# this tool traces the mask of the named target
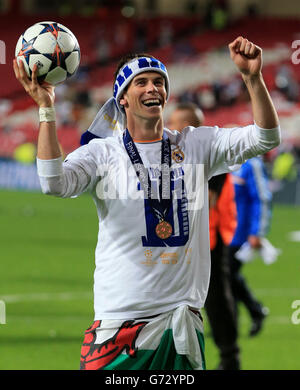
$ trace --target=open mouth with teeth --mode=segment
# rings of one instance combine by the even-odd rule
[[[148,99],[142,102],[144,106],[145,105],[147,107],[160,106],[161,104],[161,103],[160,99],[154,98],[156,99]]]

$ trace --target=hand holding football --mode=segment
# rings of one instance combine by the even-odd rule
[[[76,73],[80,62],[80,50],[78,42],[74,34],[66,27],[59,23],[53,22],[39,22],[28,28],[20,37],[17,43],[15,53],[18,62],[22,60],[27,75],[31,78],[33,67],[36,64],[38,68],[38,80],[40,83],[44,81],[50,84],[55,85],[64,81],[68,78]]]

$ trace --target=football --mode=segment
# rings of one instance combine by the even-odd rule
[[[38,79],[39,83],[46,82],[55,85],[63,82],[68,78],[76,73],[80,62],[80,50],[78,42],[74,34],[68,28],[61,24],[55,22],[48,21],[44,22],[39,22],[30,27],[22,34],[18,40],[15,51],[15,55],[18,62],[22,60],[27,74],[31,79],[32,70],[35,63],[38,67]]]

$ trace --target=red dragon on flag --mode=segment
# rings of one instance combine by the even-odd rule
[[[139,333],[148,322],[135,322],[135,320],[129,320],[125,321],[113,336],[100,344],[95,344],[96,338],[96,328],[100,327],[101,321],[98,320],[94,322],[92,326],[85,332],[85,336],[81,351],[81,356],[80,369],[85,370],[95,370],[102,369],[112,362],[125,350],[130,357],[135,357],[137,350],[135,343]]]

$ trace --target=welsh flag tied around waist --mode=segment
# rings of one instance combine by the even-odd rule
[[[81,351],[81,361],[80,368],[84,370],[152,370],[156,369],[187,370],[205,370],[203,325],[199,316],[183,305],[174,310],[149,318],[134,320],[98,320],[85,332],[85,336]]]

